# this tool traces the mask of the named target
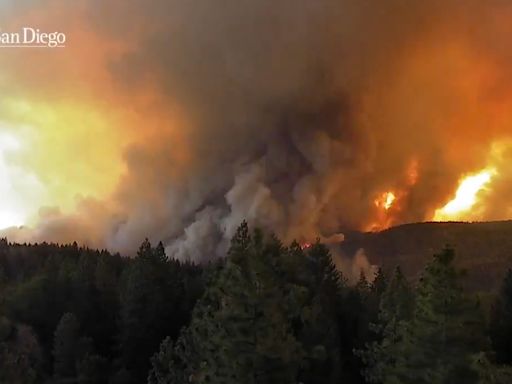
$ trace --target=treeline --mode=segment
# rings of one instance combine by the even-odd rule
[[[146,240],[141,246],[135,258],[131,259],[78,247],[49,245],[31,246],[9,245],[4,240],[0,246],[0,383],[114,383],[125,384],[146,382],[151,358],[165,337],[177,337],[181,328],[189,322],[192,308],[203,291],[203,270],[198,266],[167,259],[162,244],[154,248]]]
[[[249,228],[244,222],[233,238],[226,258],[203,267],[168,259],[161,244],[153,248],[147,241],[142,244],[136,257],[132,259],[72,246],[14,246],[0,242],[0,383],[128,383],[171,384],[200,383],[236,384],[328,384],[332,383],[433,384],[455,383],[496,384],[512,383],[512,277],[510,271],[489,310],[484,310],[478,297],[463,290],[463,273],[453,266],[453,249],[444,249],[426,265],[419,280],[412,285],[398,268],[387,276],[380,270],[369,282],[363,274],[356,286],[349,286],[332,261],[328,248],[318,242],[303,250],[297,242],[285,247],[277,238]]]

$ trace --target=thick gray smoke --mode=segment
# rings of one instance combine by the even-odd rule
[[[282,0],[110,1],[88,0],[81,5],[79,15],[88,21],[89,28],[105,39],[129,47],[106,63],[118,93],[135,96],[151,90],[154,97],[142,104],[136,96],[126,108],[149,116],[147,123],[123,128],[138,139],[125,153],[127,171],[113,197],[104,201],[84,201],[74,215],[44,214],[38,227],[26,235],[33,240],[78,241],[131,253],[147,235],[153,241],[164,240],[170,256],[201,261],[223,254],[230,236],[243,219],[273,231],[286,240],[313,241],[318,237],[339,240],[344,229],[365,229],[377,215],[374,200],[386,190],[399,191],[397,205],[390,211],[388,224],[425,220],[450,196],[460,174],[486,163],[487,146],[512,134],[508,127],[497,125],[482,131],[481,121],[492,118],[488,105],[503,97],[500,92],[510,79],[504,69],[509,61],[510,39],[506,40],[494,17],[512,11],[505,2],[451,1]],[[476,57],[499,75],[488,81],[471,62]],[[459,150],[477,145],[482,149],[471,153]],[[473,115],[484,116],[474,122]]]

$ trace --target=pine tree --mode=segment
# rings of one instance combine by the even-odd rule
[[[367,343],[374,341],[375,335],[371,332],[370,325],[373,321],[376,321],[378,310],[375,310],[379,302],[375,303],[376,295],[366,277],[364,271],[361,271],[359,280],[356,285],[347,289],[342,299],[342,312],[340,316],[340,329],[342,334],[341,339],[342,345],[343,379],[348,382],[356,384],[361,384],[365,382],[362,373],[364,366],[359,356],[353,352],[363,349]]]
[[[500,292],[493,305],[491,312],[491,316],[489,328],[492,346],[496,356],[496,362],[500,364],[512,364],[512,270],[509,269],[507,274],[503,282]]]
[[[356,290],[362,295],[365,296],[369,294],[371,288],[371,284],[369,283],[365,273],[363,270],[361,270],[359,279],[355,286]]]
[[[159,294],[154,288],[153,276],[149,267],[145,259],[139,258],[124,271],[122,278],[122,285],[120,295],[120,358],[122,366],[129,368],[132,373],[137,377],[141,377],[147,366],[147,361],[154,347],[155,329],[152,324],[156,314],[148,309],[153,306],[149,303]]]
[[[341,351],[342,347],[339,318],[341,310],[341,300],[344,288],[344,283],[341,273],[336,269],[328,248],[318,241],[307,249],[304,256],[300,257],[295,250],[292,255],[302,264],[304,280],[301,285],[300,279],[295,286],[298,292],[302,292],[302,299],[296,307],[300,309],[300,316],[293,321],[298,325],[296,332],[306,354],[303,362],[299,378],[301,382],[308,384],[319,383],[339,383],[341,379]]]
[[[54,376],[58,378],[70,378],[75,377],[76,373],[75,364],[76,364],[79,339],[79,325],[75,316],[71,313],[65,313],[62,317],[55,331],[54,340],[54,349],[53,353],[54,357]]]
[[[265,241],[261,232],[256,230],[251,236],[246,222],[239,227],[233,238],[226,262],[194,310],[193,318],[189,327],[184,331],[172,353],[172,344],[167,342],[163,344],[159,355],[153,359],[153,368],[150,378],[152,383],[178,383],[180,378],[188,378],[189,382],[233,384],[243,383],[250,384],[295,383],[301,355],[300,345],[294,337],[287,316],[284,291],[279,279],[279,269],[275,259],[276,243]],[[185,356],[177,359],[176,356]]]
[[[374,295],[378,297],[380,302],[380,297],[386,290],[388,282],[387,281],[386,276],[382,268],[378,268],[378,269],[371,284],[370,285],[370,290]]]
[[[378,321],[370,326],[377,336],[376,340],[368,344],[364,350],[357,351],[357,353],[363,360],[367,367],[363,372],[368,383],[381,383],[388,374],[388,370],[392,370],[395,362],[394,357],[397,353],[393,350],[401,340],[401,327],[404,321],[410,320],[412,316],[414,297],[412,290],[402,273],[400,268],[396,268],[394,275],[390,282],[382,293],[379,306]]]
[[[371,325],[377,323],[378,321],[382,296],[386,290],[388,283],[387,278],[382,268],[377,268],[379,269],[375,272],[373,281],[369,285],[369,290],[366,296],[366,308],[368,319],[368,329],[370,332],[368,332],[368,342],[372,342],[378,340],[378,336],[375,332],[371,332]]]
[[[165,250],[165,248],[162,242],[159,242],[156,248],[154,249],[153,256],[156,260],[156,261],[162,265],[164,265],[166,264],[168,260]]]
[[[5,269],[1,264],[0,266],[0,301],[1,299],[1,295],[3,292],[4,286],[7,284],[8,280],[7,273],[6,275]]]
[[[148,384],[181,384],[187,382],[186,373],[187,368],[185,364],[191,364],[193,360],[188,360],[175,345],[169,336],[161,344],[159,352],[151,358],[152,367],[149,373]],[[182,335],[178,343],[182,343],[184,335]]]
[[[177,306],[177,300],[182,294],[177,284],[178,277],[172,273],[162,244],[160,243],[157,248],[152,248],[151,243],[146,239],[142,244],[134,261],[123,273],[120,294],[120,367],[126,367],[137,380],[141,380],[146,377],[150,364],[150,358],[158,349],[160,342],[167,336],[176,337],[182,325],[183,316],[175,316],[174,311]]]
[[[36,384],[43,381],[43,352],[35,334],[30,327],[23,325],[19,325],[13,327],[9,340],[0,342],[0,383],[31,384]]]
[[[417,289],[414,310],[411,320],[399,323],[396,341],[390,350],[392,365],[383,371],[383,383],[428,384],[462,383],[469,384],[478,382],[479,376],[473,362],[475,356],[486,347],[483,329],[483,318],[478,303],[464,293],[459,284],[461,273],[453,265],[454,253],[453,249],[445,249],[442,253],[435,255],[433,260],[426,267]]]
[[[117,272],[114,263],[115,259],[111,256],[101,255],[98,260],[94,274],[94,282],[97,295],[96,301],[97,301],[96,315],[100,323],[94,336],[96,348],[101,355],[108,356],[112,355],[116,340],[117,324],[116,319],[119,312],[119,303],[118,280]]]

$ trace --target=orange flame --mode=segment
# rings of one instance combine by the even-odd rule
[[[488,168],[474,174],[467,176],[461,180],[454,198],[441,208],[435,211],[433,220],[438,221],[455,220],[460,219],[474,207],[478,200],[479,193],[484,190],[496,174],[496,169],[492,168]]]
[[[384,193],[374,200],[374,204],[377,208],[381,208],[385,210],[389,210],[392,206],[396,199],[396,195],[392,192],[390,191]]]

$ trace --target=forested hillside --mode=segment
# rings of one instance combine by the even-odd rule
[[[244,223],[238,228],[225,258],[207,265],[199,266],[167,259],[162,243],[154,247],[146,240],[132,259],[70,245],[15,245],[2,241],[0,245],[0,383],[179,384],[191,383],[240,384],[313,384],[418,383],[504,384],[512,381],[512,271],[498,284],[500,288],[487,307],[482,306],[479,297],[464,288],[467,277],[457,266],[457,258],[464,260],[465,255],[441,244],[424,262],[418,279],[409,280],[399,267],[387,272],[381,269],[373,276],[362,276],[352,287],[335,267],[328,248],[319,242],[307,247],[295,243],[283,245],[277,238],[258,229],[252,230]]]
[[[203,290],[203,270],[197,266],[166,259],[162,244],[154,248],[146,241],[142,244],[136,257],[132,259],[97,251],[81,248],[76,245],[62,246],[44,244],[38,245],[12,245],[3,240],[0,246],[1,298],[0,307],[0,383],[41,383],[48,379],[52,382],[117,383],[144,383],[150,366],[150,358],[165,337],[176,338],[181,327],[188,323],[192,307]]]
[[[382,232],[370,233],[351,232],[346,234],[345,241],[341,244],[341,248],[346,255],[353,255],[357,250],[363,248],[371,263],[382,266],[387,270],[391,270],[397,266],[401,266],[405,274],[412,279],[417,279],[425,264],[440,247],[448,245],[456,250],[457,254],[456,265],[466,270],[468,274],[467,283],[472,290],[496,290],[509,267],[512,263],[512,221],[501,221],[499,222],[465,223],[425,223],[409,224],[391,228]]]

